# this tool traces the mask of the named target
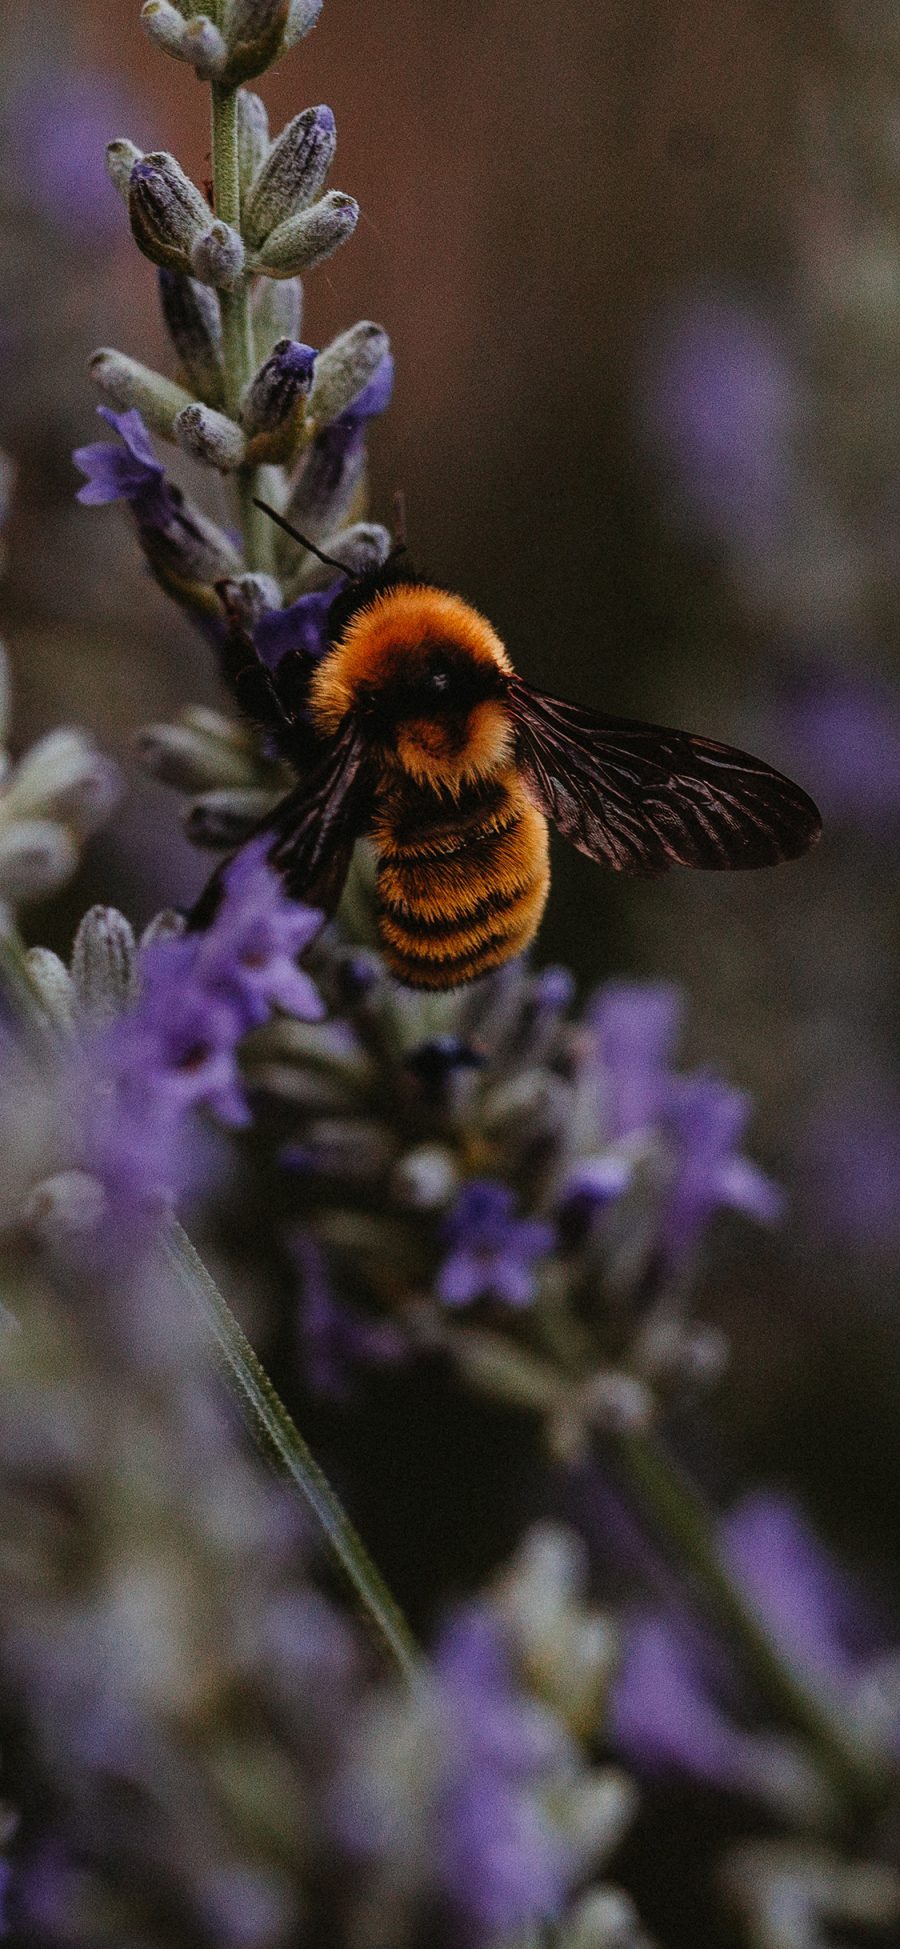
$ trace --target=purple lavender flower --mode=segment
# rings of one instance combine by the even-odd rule
[[[515,1308],[527,1305],[534,1297],[536,1261],[553,1250],[556,1237],[553,1225],[515,1216],[516,1200],[509,1186],[494,1180],[484,1179],[469,1181],[445,1221],[442,1240],[448,1249],[437,1279],[437,1295],[445,1304],[456,1308],[486,1297]]]
[[[783,1209],[783,1199],[777,1187],[762,1172],[736,1149],[750,1113],[750,1098],[711,1077],[700,1075],[674,1079],[663,1127],[673,1152],[673,1166],[663,1206],[660,1237],[662,1255],[670,1273],[676,1275],[688,1265],[713,1214],[724,1205],[739,1210],[763,1223],[775,1223]]]
[[[679,990],[669,983],[610,983],[598,994],[588,1017],[596,1039],[601,1068],[602,1110],[605,1129],[612,1140],[628,1137],[655,1125],[668,1102],[671,1085],[671,1064],[681,1026],[684,1005]]]
[[[776,537],[793,487],[789,446],[794,408],[794,382],[786,353],[772,326],[740,300],[716,292],[686,296],[652,327],[642,362],[635,405],[647,442],[670,472],[686,513],[701,532],[742,549],[764,547]]]
[[[678,990],[667,984],[613,983],[599,993],[589,1017],[596,1038],[597,1082],[603,1131],[617,1149],[580,1161],[567,1180],[563,1209],[567,1222],[579,1222],[587,1208],[601,1209],[630,1182],[629,1140],[644,1139],[658,1147],[658,1253],[663,1277],[678,1277],[687,1268],[711,1218],[722,1205],[738,1209],[766,1224],[777,1220],[783,1204],[776,1186],[736,1149],[749,1115],[750,1099],[711,1076],[678,1074],[672,1067],[682,1010]]]
[[[448,1901],[475,1940],[490,1942],[559,1915],[566,1894],[570,1851],[541,1801],[541,1788],[568,1765],[567,1742],[557,1721],[516,1692],[497,1625],[484,1608],[472,1605],[444,1626],[433,1659],[448,1730],[447,1760],[438,1809],[438,1874]]]
[[[553,1787],[572,1778],[572,1750],[559,1722],[516,1689],[497,1622],[484,1607],[473,1605],[454,1616],[440,1636],[429,1673],[416,1697],[397,1700],[373,1714],[334,1796],[334,1824],[339,1846],[390,1888],[397,1872],[405,1901],[413,1890],[426,1917],[436,1909],[452,1923],[454,1938],[480,1947],[508,1938],[559,1915],[573,1870],[572,1849],[551,1818]]]
[[[97,411],[121,438],[122,449],[104,441],[77,448],[72,459],[87,479],[76,498],[85,505],[103,505],[122,499],[129,505],[149,564],[161,583],[180,599],[205,614],[218,613],[219,605],[213,585],[241,571],[241,560],[225,533],[169,481],[156,458],[144,422],[136,407],[120,414],[101,406]]]
[[[139,1210],[169,1196],[182,1173],[187,1112],[205,1106],[222,1122],[236,1127],[248,1121],[249,1111],[239,1078],[236,1055],[241,1039],[276,1007],[308,1021],[321,1018],[323,1007],[312,982],[294,963],[319,928],[320,915],[283,898],[278,880],[263,858],[264,841],[245,846],[225,872],[223,898],[213,924],[204,932],[154,944],[143,955],[141,995],[137,1005],[88,1045],[76,1065],[76,1088],[93,1085],[84,1135],[85,1167],[102,1181],[114,1203]]]
[[[626,1637],[623,1663],[611,1700],[611,1735],[625,1757],[639,1770],[651,1775],[684,1773],[731,1791],[764,1794],[779,1784],[778,1749],[760,1728],[758,1713],[740,1675],[723,1651],[687,1613],[673,1605],[668,1609],[637,1614]],[[864,1603],[815,1538],[797,1506],[787,1498],[761,1493],[745,1498],[721,1525],[721,1546],[736,1581],[801,1679],[822,1691],[829,1705],[849,1716],[855,1711],[854,1693],[864,1676],[875,1638]]]

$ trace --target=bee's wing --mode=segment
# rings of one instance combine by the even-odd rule
[[[535,803],[575,846],[599,862],[625,872],[654,875],[676,864],[694,867],[736,869],[771,865],[803,854],[819,837],[822,822],[814,804],[797,786],[763,762],[735,748],[682,732],[629,720],[597,716],[535,690],[514,676],[509,683],[509,700],[516,724],[519,767]]]
[[[338,905],[356,841],[366,831],[371,809],[371,782],[364,739],[349,717],[339,731],[320,747],[320,756],[302,779],[254,828],[244,843],[252,844],[262,838],[270,840],[264,857],[280,875],[287,896],[331,914]],[[196,928],[207,926],[217,910],[228,860],[219,867],[190,914],[189,925]]]

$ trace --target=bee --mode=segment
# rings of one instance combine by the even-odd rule
[[[822,830],[818,810],[802,790],[765,763],[735,748],[677,730],[592,713],[532,688],[518,675],[492,624],[463,598],[417,579],[400,546],[379,569],[343,582],[328,609],[328,651],[317,661],[290,651],[273,673],[264,666],[232,605],[225,671],[240,706],[264,729],[299,781],[255,829],[289,896],[334,912],[358,838],[367,837],[375,853],[376,926],[387,965],[398,981],[420,990],[447,991],[482,976],[527,949],[537,932],[550,886],[548,824],[596,862],[617,871],[653,877],[675,866],[734,870],[767,866],[802,855]],[[217,905],[221,867],[191,916],[203,926]],[[333,568],[343,566],[304,541]]]

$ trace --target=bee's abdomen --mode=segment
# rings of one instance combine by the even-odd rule
[[[410,986],[436,990],[452,988],[480,976],[523,950],[534,936],[545,904],[549,880],[546,820],[526,798],[513,771],[507,777],[479,786],[452,803],[404,793],[388,804],[374,834],[378,852],[377,887],[379,935],[392,974]]]

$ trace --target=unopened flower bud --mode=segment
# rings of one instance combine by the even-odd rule
[[[115,908],[96,905],[85,914],[77,930],[72,953],[71,972],[80,1010],[88,1021],[99,1026],[116,1018],[134,997],[136,944],[132,928],[126,918]]]
[[[13,906],[18,902],[43,898],[58,889],[74,871],[79,859],[74,839],[66,828],[50,819],[22,819],[7,827],[0,823],[0,901],[7,901]]]
[[[184,830],[190,841],[197,846],[213,850],[230,849],[241,844],[260,820],[267,815],[277,801],[278,793],[260,788],[223,788],[206,793],[194,800],[184,816]]]
[[[245,259],[244,247],[238,232],[225,223],[217,220],[195,241],[191,251],[190,266],[200,280],[224,290],[233,290],[242,275]]]
[[[290,9],[290,0],[233,0],[227,15],[227,60],[223,77],[229,87],[262,73],[275,61],[281,49]]]
[[[587,1892],[573,1909],[559,1935],[559,1949],[652,1949],[631,1898],[624,1891],[605,1885]]]
[[[208,730],[197,724],[182,722],[172,724],[155,724],[145,727],[136,735],[135,746],[140,761],[150,774],[175,788],[195,792],[221,788],[254,788],[258,782],[258,774],[251,754],[226,736],[218,734],[212,724]]]
[[[360,208],[353,198],[333,190],[305,212],[279,225],[269,236],[254,260],[254,268],[269,278],[290,278],[303,273],[330,257],[355,230]]]
[[[295,446],[306,400],[310,389],[316,354],[312,348],[288,339],[281,339],[256,374],[245,394],[240,413],[241,422],[250,442],[249,457],[254,462],[285,462],[290,459]]]
[[[246,452],[246,441],[242,430],[226,415],[200,403],[193,403],[184,408],[175,421],[174,432],[179,445],[194,458],[223,472],[232,471],[243,463]]]
[[[114,766],[78,730],[58,729],[41,738],[22,759],[0,803],[1,820],[34,818],[60,821],[82,836],[93,831],[112,806],[118,793],[118,775]]]
[[[57,1027],[67,1029],[73,1024],[75,1005],[75,991],[71,976],[61,959],[49,949],[37,947],[28,950],[25,958],[30,980],[47,1014]]]
[[[429,1144],[418,1146],[404,1155],[396,1165],[392,1178],[392,1189],[400,1204],[414,1210],[439,1210],[452,1200],[459,1185],[459,1171],[453,1153],[443,1145]]]
[[[309,207],[319,196],[335,154],[336,136],[334,117],[330,108],[324,105],[303,110],[282,131],[269,150],[266,159],[252,183],[243,212],[244,235],[251,246],[260,246],[276,227]]]
[[[253,313],[254,336],[258,357],[266,357],[280,338],[299,339],[303,307],[303,288],[299,279],[287,279],[280,281],[260,279],[254,296]]]
[[[120,411],[137,408],[150,428],[167,439],[174,439],[174,423],[177,415],[193,401],[193,394],[148,367],[113,348],[102,347],[92,354],[89,365],[90,377],[105,403]]]
[[[26,1223],[41,1242],[52,1250],[66,1250],[94,1234],[102,1221],[106,1210],[106,1193],[99,1180],[86,1172],[72,1170],[44,1179],[35,1187],[25,1211]]]
[[[182,58],[182,44],[186,23],[183,15],[177,6],[170,4],[170,0],[146,0],[140,14],[141,24],[153,44],[161,50],[177,58]]]
[[[224,398],[224,372],[220,308],[217,300],[207,284],[170,270],[160,270],[158,275],[161,305],[166,325],[175,350],[192,388],[192,396],[198,396],[208,405],[220,407]],[[183,398],[180,405],[190,403],[189,398]]]
[[[282,606],[282,591],[275,577],[257,572],[250,572],[229,580],[227,586],[229,613],[234,612],[248,629],[252,630],[265,614]]]
[[[390,341],[384,329],[371,321],[362,320],[342,333],[319,353],[308,408],[308,417],[320,427],[330,424],[365,388],[378,370],[390,349]]]
[[[322,0],[291,0],[282,46],[285,50],[291,47],[311,31],[321,12]]]
[[[129,186],[129,208],[132,230],[139,247],[152,261],[171,269],[185,271],[190,269],[192,247],[208,232],[215,220],[206,200],[168,152],[153,152],[142,157],[132,168]]]
[[[245,197],[254,179],[268,156],[270,145],[268,114],[264,103],[256,93],[247,89],[240,89],[237,99],[238,133],[238,166],[242,192]]]
[[[106,168],[113,185],[127,202],[129,197],[130,181],[133,168],[143,157],[143,152],[129,140],[123,138],[111,142],[106,148]]]
[[[381,524],[361,522],[327,537],[327,552],[335,554],[352,578],[364,575],[383,565],[391,549],[392,538],[388,530]]]
[[[206,15],[196,15],[186,24],[181,45],[181,57],[192,65],[199,78],[212,81],[222,78],[227,59],[227,48],[221,32]]]

